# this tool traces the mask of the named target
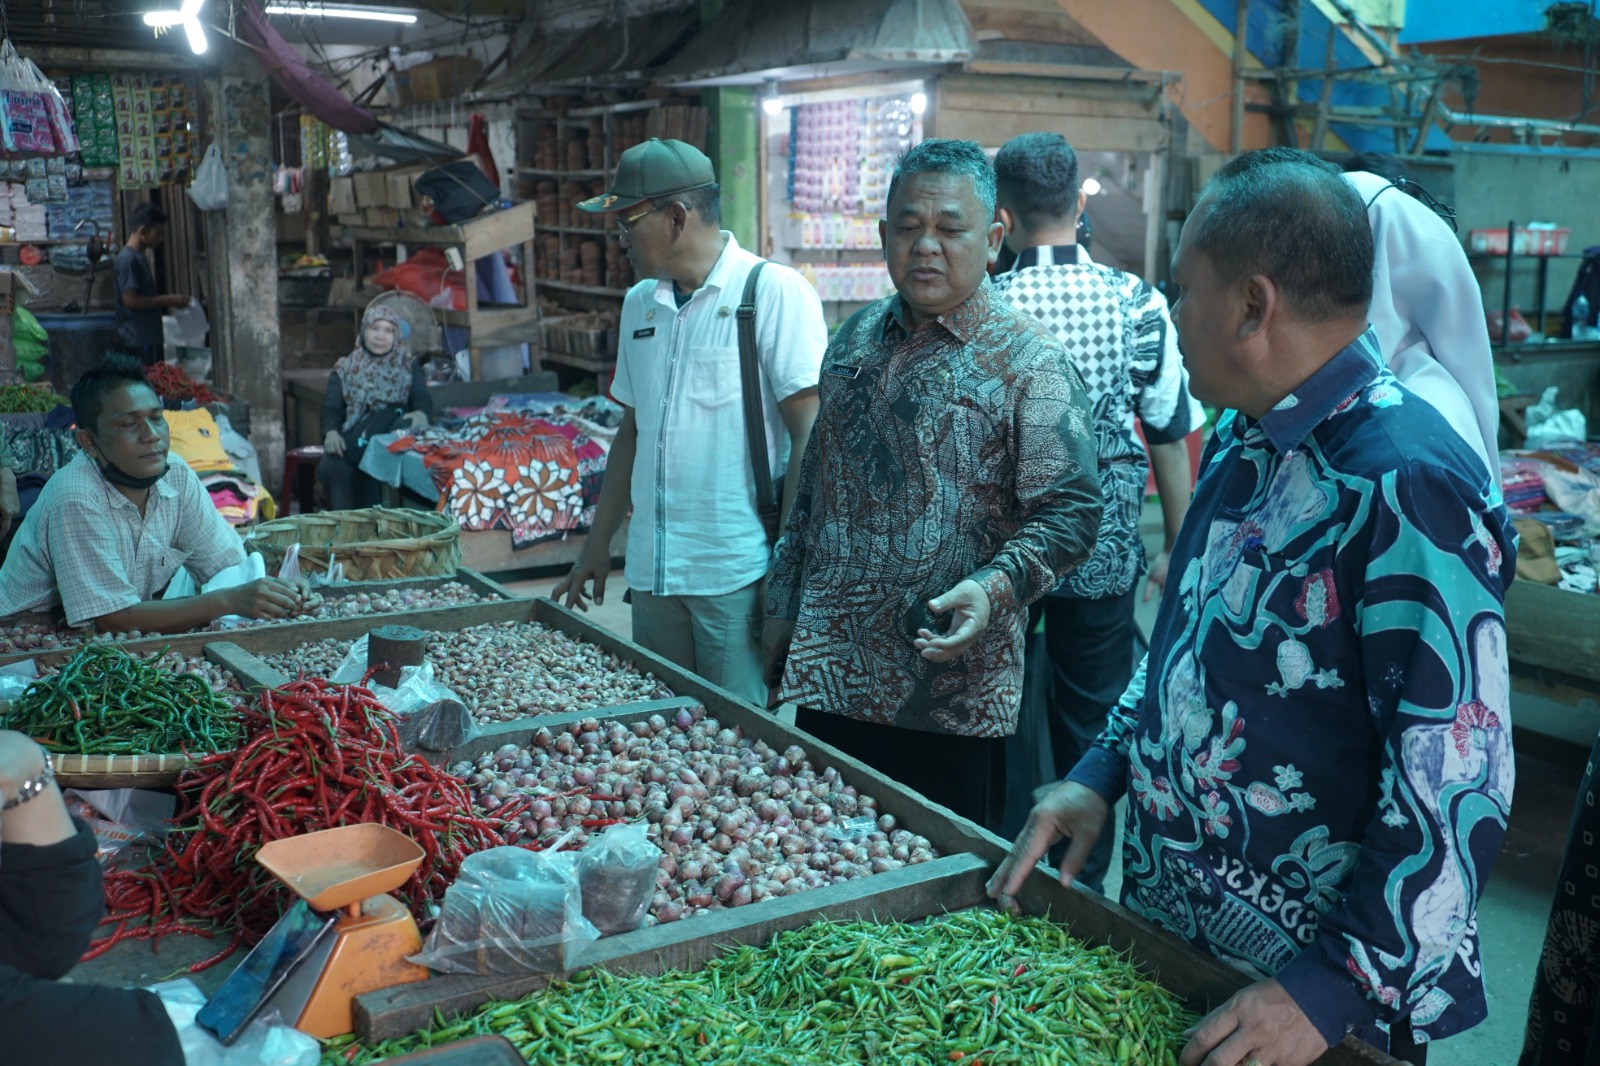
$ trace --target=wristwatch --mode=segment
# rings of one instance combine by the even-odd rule
[[[44,760],[43,768],[39,775],[21,784],[16,797],[0,805],[0,811],[10,810],[36,797],[43,792],[54,779],[53,759],[49,751],[41,748]]]

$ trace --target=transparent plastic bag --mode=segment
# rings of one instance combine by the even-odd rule
[[[213,142],[206,149],[187,194],[197,207],[203,211],[224,210],[230,205],[226,170],[218,146]]]
[[[439,917],[420,954],[409,959],[438,973],[481,975],[493,973],[560,972],[572,969],[583,946],[600,937],[597,929],[584,917],[577,868],[573,855],[502,846],[473,854],[463,861],[456,882],[447,889]]]
[[[147,990],[157,995],[177,1031],[186,1066],[316,1066],[321,1057],[321,1049],[316,1039],[291,1027],[282,1020],[281,1012],[273,1008],[251,1023],[239,1040],[230,1046],[223,1046],[215,1036],[196,1022],[196,1017],[208,1000],[191,978],[185,978],[149,986]]]
[[[430,663],[402,668],[399,686],[390,688],[369,680],[367,686],[381,704],[400,718],[397,729],[401,743],[409,748],[420,746],[439,751],[448,750],[473,738],[479,733],[476,722],[458,694],[438,681]],[[356,640],[329,681],[340,684],[359,684],[368,669],[368,639],[365,635]]]
[[[584,915],[604,936],[638,929],[644,919],[654,892],[662,851],[647,838],[647,824],[639,822],[610,826],[577,855]]]
[[[299,559],[300,545],[298,541],[287,548],[277,576],[282,580],[297,581],[301,579],[302,575]],[[283,504],[287,506],[288,500]]]

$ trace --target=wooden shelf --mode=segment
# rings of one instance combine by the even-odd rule
[[[555,177],[590,178],[602,178],[608,176],[608,170],[591,168],[579,169],[555,169],[520,166],[517,168],[519,173],[536,176]]]
[[[514,327],[523,323],[536,323],[538,319],[537,306],[507,305],[480,306],[476,311],[445,309],[434,309],[434,313],[443,325],[465,327],[474,331],[483,330],[496,331]],[[474,347],[479,346],[479,340],[475,335],[471,342]]]
[[[593,235],[601,237],[613,237],[618,235],[619,231],[614,229],[609,230],[589,227],[565,226],[540,223],[535,226],[536,231],[550,232],[581,235]]]
[[[351,238],[371,243],[408,244],[431,246],[462,246],[465,259],[475,260],[499,250],[532,240],[535,218],[535,205],[530,201],[505,210],[479,217],[461,225],[429,227],[424,229],[350,227],[346,230]]]
[[[586,356],[573,354],[562,351],[541,348],[540,355],[542,365],[551,363],[598,374],[605,373],[615,366],[615,360],[597,356]]]
[[[535,286],[539,288],[578,293],[589,295],[621,298],[625,296],[628,290],[605,287],[590,286],[550,279],[534,279]]]

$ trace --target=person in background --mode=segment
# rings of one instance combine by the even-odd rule
[[[1223,409],[1182,531],[1146,658],[1092,750],[1033,812],[988,890],[1007,904],[1054,841],[1070,839],[1060,878],[1070,884],[1104,827],[1109,807],[1127,792],[1122,902],[1138,915],[1259,979],[1202,1019],[1180,1059],[1183,1066],[1305,1066],[1349,1033],[1414,1064],[1425,1060],[1427,1042],[1471,1029],[1487,1014],[1475,909],[1504,836],[1514,780],[1503,598],[1515,571],[1514,531],[1475,452],[1384,366],[1366,315],[1372,286],[1372,235],[1360,196],[1314,157],[1290,161],[1250,152],[1219,169],[1183,228],[1171,273],[1183,294],[1172,310],[1195,395]]]
[[[1368,316],[1387,366],[1408,388],[1437,409],[1484,462],[1496,487],[1500,478],[1497,438],[1500,414],[1491,347],[1480,287],[1454,230],[1454,212],[1440,204],[1408,176],[1394,157],[1362,152],[1347,159],[1343,174],[1365,203],[1375,243],[1374,288]]]
[[[343,510],[374,506],[382,499],[380,483],[358,468],[365,446],[372,437],[405,426],[417,431],[431,420],[433,405],[424,370],[402,340],[400,316],[388,307],[375,306],[365,313],[356,350],[339,360],[329,378],[323,406],[324,455],[318,464],[318,476],[327,491],[330,509]]]
[[[1596,868],[1597,842],[1600,838],[1600,740],[1597,736],[1578,789],[1554,899],[1531,994],[1523,1048],[1518,1066],[1600,1066],[1600,872]]]
[[[769,700],[760,660],[764,581],[771,559],[770,540],[758,514],[755,480],[744,415],[736,309],[742,302],[748,274],[761,262],[720,225],[720,192],[709,158],[683,141],[652,139],[623,153],[611,191],[578,205],[584,211],[616,214],[623,247],[640,281],[628,292],[622,311],[617,369],[611,392],[625,412],[611,450],[597,512],[580,557],[553,597],[584,610],[587,596],[603,603],[611,540],[631,507],[626,558],[635,642],[763,708]],[[784,481],[779,516],[788,515],[817,407],[817,382],[827,331],[818,294],[795,270],[769,262],[758,277],[754,318],[761,405],[774,481]]]
[[[1092,407],[1103,510],[1093,554],[1040,601],[1053,680],[1048,728],[1058,778],[1073,767],[1103,730],[1107,714],[1132,679],[1135,657],[1134,595],[1146,559],[1139,527],[1148,473],[1153,469],[1164,522],[1164,548],[1150,568],[1144,599],[1159,591],[1166,579],[1168,558],[1191,497],[1191,473],[1185,437],[1202,426],[1205,414],[1191,395],[1164,297],[1136,276],[1093,262],[1076,238],[1087,195],[1080,187],[1077,155],[1062,135],[1037,131],[1007,141],[995,158],[998,213],[1006,228],[1005,242],[1018,256],[1012,269],[994,278],[995,289],[1018,310],[1039,320],[1054,334],[1081,374]],[[1114,834],[1101,836],[1078,880],[1098,892],[1110,863]],[[1150,459],[1135,430],[1136,419],[1143,427]]]
[[[162,360],[164,347],[163,312],[182,308],[188,304],[189,296],[179,294],[161,294],[151,270],[148,254],[164,242],[167,217],[154,203],[144,202],[135,207],[130,220],[130,235],[114,259],[114,274],[116,289],[116,321],[120,340],[126,353],[136,358],[146,367]]]
[[[20,733],[0,730],[0,1044],[9,1063],[46,1062],[64,1066],[183,1066],[185,1059],[179,1036],[160,998],[150,991],[61,982],[84,952],[105,909],[96,839],[89,827],[69,816],[44,748]]]
[[[1065,572],[1089,557],[1102,516],[1090,407],[1077,371],[1055,336],[997,295],[985,274],[1001,248],[993,169],[976,142],[933,139],[910,150],[894,171],[880,237],[897,293],[856,313],[838,330],[825,355],[820,412],[770,578],[766,652],[774,680],[781,673],[782,698],[798,704],[797,726],[974,822],[998,822],[1004,778],[1004,739],[1018,727],[1026,606],[1056,586]]]
[[[303,608],[307,588],[271,577],[186,598],[159,599],[180,567],[188,570],[198,585],[246,559],[239,535],[222,519],[195,473],[181,461],[169,462],[169,438],[161,401],[146,381],[141,365],[126,356],[112,356],[82,375],[69,395],[78,426],[75,435],[82,452],[52,476],[19,527],[0,572],[0,618],[27,611],[62,610],[69,626],[95,625],[102,632],[177,632],[204,626],[226,614],[283,619]]]

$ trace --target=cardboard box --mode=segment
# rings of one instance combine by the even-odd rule
[[[387,171],[387,206],[404,210],[418,207],[418,199],[414,184],[417,177],[426,171],[427,167],[411,167]]]
[[[353,177],[356,205],[363,210],[388,206],[388,178],[386,172],[380,171],[357,172]]]
[[[330,180],[328,212],[334,215],[355,214],[358,210],[354,178],[348,177],[335,177]]]
[[[417,65],[394,74],[395,106],[402,107],[445,100],[468,91],[482,72],[483,64],[471,56],[445,56]]]
[[[395,208],[384,206],[370,207],[364,211],[365,225],[370,228],[398,228],[400,220],[400,212]]]

